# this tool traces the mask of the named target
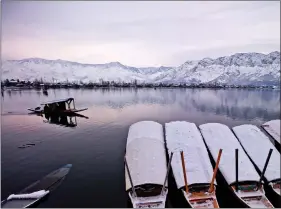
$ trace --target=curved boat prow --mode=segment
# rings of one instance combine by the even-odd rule
[[[58,186],[69,172],[72,166],[72,164],[67,164],[54,171],[42,178],[42,179],[35,182],[21,191],[19,193],[10,195],[9,197],[1,202],[1,208],[25,208],[33,206],[33,205],[41,200],[51,192],[57,186]]]

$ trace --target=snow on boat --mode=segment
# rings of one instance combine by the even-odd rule
[[[74,98],[67,98],[65,99],[57,100],[46,102],[41,104],[41,106],[34,108],[29,108],[28,110],[32,112],[37,113],[53,114],[60,114],[69,115],[86,110],[88,108],[76,109],[75,106]]]
[[[257,168],[259,173],[263,173],[262,172],[264,168],[266,159],[271,148],[273,150],[267,166],[264,175],[266,181],[270,186],[275,193],[280,196],[280,185],[281,181],[280,174],[280,154],[273,144],[271,143],[269,139],[257,126],[246,124],[247,125],[242,125],[234,127],[233,130],[241,144],[252,161]]]
[[[280,138],[280,121],[279,119],[277,120],[272,120],[267,122],[262,125],[262,126],[267,133],[272,136],[273,139],[280,144],[281,143]]]
[[[207,150],[205,146],[201,135],[198,129],[194,123],[192,123],[181,121],[174,121],[176,122],[165,123],[166,142],[169,155],[173,152],[173,157],[171,165],[174,177],[176,182],[177,188],[181,190],[185,198],[191,207],[196,208],[217,208],[219,207],[216,196],[216,187],[209,192],[210,187],[210,183],[213,175],[213,170],[212,165],[209,158]],[[183,151],[184,155],[184,161],[187,185],[185,185],[184,179],[185,177],[183,171],[180,151]]]
[[[219,150],[219,149],[223,149],[223,154],[219,165],[219,169],[226,181],[230,187],[230,189],[240,201],[243,204],[248,207],[254,207],[273,208],[273,206],[266,197],[264,192],[263,185],[259,186],[260,177],[255,168],[248,157],[233,133],[227,126],[222,124],[216,123],[209,123],[198,126],[203,136],[205,142],[213,158],[215,158]],[[239,158],[237,157],[239,152]]]
[[[29,186],[27,187],[17,194],[12,194],[6,199],[1,202],[1,208],[25,208],[33,206],[41,200],[59,185],[64,179],[69,172],[72,166],[71,164],[68,164],[54,171],[43,178],[42,179],[35,182]]]
[[[126,190],[134,208],[164,208],[168,191],[167,182],[167,164],[163,130],[163,126],[157,122],[149,121],[141,121],[130,126],[127,140],[125,162],[125,172]]]

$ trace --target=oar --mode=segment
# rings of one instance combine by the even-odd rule
[[[136,198],[137,196],[134,186],[131,176],[129,168],[127,163],[126,156],[124,156],[124,159],[125,163],[128,173],[128,174],[132,188],[133,194]]]
[[[161,194],[163,194],[166,182],[167,182],[169,172],[171,165],[172,158],[173,156],[173,152],[171,152],[171,155],[169,161],[166,175],[162,189]]]
[[[262,172],[260,178],[258,185],[260,188],[261,184],[263,178],[268,165],[271,155],[273,151],[272,147],[269,151],[265,164]]]
[[[209,193],[213,192],[214,188],[214,183],[218,168],[222,152],[222,149],[219,150],[219,151],[217,160],[215,168],[213,172],[213,176],[211,182],[209,190]]]
[[[183,151],[181,151],[181,155],[182,165],[184,178],[186,191],[186,194],[188,194],[188,189],[187,180],[186,171],[184,158]]]

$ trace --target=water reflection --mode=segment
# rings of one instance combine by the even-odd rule
[[[24,107],[24,110],[44,101],[69,97],[74,97],[77,105],[86,107],[101,106],[109,108],[122,110],[128,107],[152,105],[162,106],[168,108],[172,108],[175,114],[188,113],[206,113],[216,115],[226,116],[232,119],[247,120],[257,119],[262,120],[266,120],[278,118],[280,113],[280,90],[260,90],[253,89],[249,90],[241,89],[220,89],[218,90],[210,89],[143,89],[129,88],[125,89],[119,88],[104,88],[100,89],[61,89],[50,91],[46,99],[40,97],[41,91],[28,91],[29,93],[22,92],[21,98],[15,93],[7,92],[10,98],[3,101],[3,111],[14,111]],[[16,105],[13,101],[17,101]]]
[[[46,123],[60,125],[67,127],[76,127],[77,125],[77,123],[76,116],[51,116],[45,115],[46,120],[42,120]]]
[[[57,115],[43,114],[39,114],[29,113],[29,115],[35,115],[40,117],[44,117],[45,119],[42,121],[45,123],[59,125],[65,127],[71,127],[73,128],[77,126],[77,117],[89,119],[90,118],[81,114],[74,113],[70,115]]]
[[[2,100],[2,116],[1,151],[1,160],[2,196],[6,197],[16,191],[53,169],[63,164],[72,163],[75,167],[69,177],[71,181],[65,181],[63,187],[47,201],[40,206],[45,207],[75,207],[79,208],[104,207],[126,207],[126,194],[124,188],[124,156],[129,126],[133,123],[142,120],[153,120],[162,124],[175,120],[184,120],[196,123],[198,125],[210,122],[217,122],[225,124],[231,127],[247,123],[255,124],[259,126],[265,121],[280,118],[280,91],[274,90],[242,90],[234,89],[222,90],[200,89],[123,89],[117,88],[115,89],[64,89],[48,90],[48,97],[34,90],[22,90],[21,94],[4,91],[5,100]],[[74,96],[76,107],[89,107],[82,113],[90,117],[88,120],[81,118],[87,116],[79,115],[62,117],[40,116],[28,116],[28,108],[35,107],[44,102]],[[108,187],[115,195],[108,201]],[[22,145],[33,147],[26,149],[18,149]],[[91,199],[94,192],[96,201]],[[78,193],[74,191],[82,191]]]

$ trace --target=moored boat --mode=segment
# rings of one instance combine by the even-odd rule
[[[237,137],[242,146],[254,165],[259,174],[262,174],[264,169],[265,169],[264,174],[262,177],[264,176],[265,183],[269,186],[279,200],[274,202],[281,202],[280,188],[280,184],[281,180],[280,175],[280,154],[273,144],[272,144],[267,136],[255,125],[246,124],[234,127],[233,126],[233,131]],[[267,158],[270,150],[273,150],[270,157],[268,163],[265,168],[265,164]]]
[[[28,110],[33,112],[36,113],[43,113],[51,115],[52,114],[59,114],[70,115],[74,113],[80,112],[86,110],[87,110],[87,108],[77,109],[75,107],[74,98],[68,98],[66,99],[56,100],[42,103],[41,106],[34,108],[29,108]]]
[[[38,203],[61,183],[69,172],[72,166],[71,164],[68,164],[54,171],[47,175],[43,178],[42,179],[35,182],[18,193],[17,194],[13,194],[11,195],[1,202],[1,208],[25,208],[33,206]]]
[[[162,125],[156,122],[150,121],[140,121],[130,126],[127,140],[125,160],[125,169],[126,191],[134,208],[163,208],[165,207],[168,190],[167,181],[167,172],[168,174],[166,155],[164,142],[163,129]]]
[[[219,169],[223,177],[229,186],[229,188],[235,198],[235,199],[239,200],[241,206],[248,207],[254,207],[273,208],[273,206],[266,196],[264,190],[263,185],[260,181],[260,177],[253,165],[233,133],[227,126],[222,124],[216,123],[209,123],[198,126],[203,136],[203,138],[210,152],[212,157],[215,158],[219,149],[223,149],[223,155],[221,161],[219,165]]]
[[[181,190],[188,204],[193,208],[219,208],[219,206],[216,195],[216,184],[212,166],[205,146],[201,135],[195,124],[183,121],[173,121],[175,122],[166,123],[165,125],[166,143],[169,155],[174,152],[171,165],[174,178],[176,182],[177,188]]]

